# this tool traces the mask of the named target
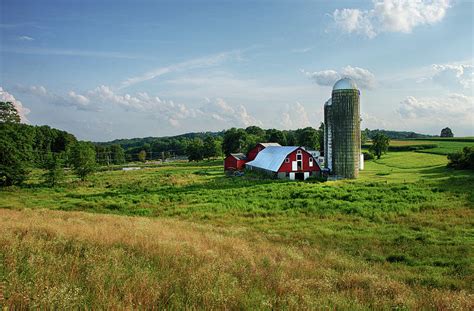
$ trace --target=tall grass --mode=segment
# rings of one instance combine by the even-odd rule
[[[341,252],[311,246],[274,243],[260,236],[235,237],[235,228],[218,229],[211,226],[172,220],[161,220],[41,210],[26,210],[20,211],[0,210],[0,248],[2,256],[2,269],[5,288],[3,306],[9,308],[54,308],[61,309],[87,307],[94,309],[155,308],[183,309],[187,308],[220,309],[312,309],[343,308],[347,309],[394,308],[459,310],[472,308],[472,294],[463,290],[437,289],[415,284],[408,284],[386,273],[386,265],[358,260]]]

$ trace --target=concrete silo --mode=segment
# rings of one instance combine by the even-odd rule
[[[328,154],[331,154],[332,162],[328,157],[328,162],[331,161],[331,172],[337,178],[358,178],[361,146],[360,133],[360,92],[357,88],[356,84],[350,78],[343,78],[335,83],[332,93],[331,104],[324,107],[326,112],[326,107],[331,107],[327,109],[328,115],[324,117],[328,119],[328,135],[327,139],[328,143],[332,145]]]

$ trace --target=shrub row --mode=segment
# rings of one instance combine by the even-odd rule
[[[407,145],[395,146],[393,145],[388,147],[388,151],[396,152],[411,151],[423,150],[436,148],[439,146],[436,144],[421,144],[417,145]],[[371,145],[369,144],[364,144],[361,148],[368,149]]]

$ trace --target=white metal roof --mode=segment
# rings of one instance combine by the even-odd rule
[[[247,163],[245,165],[272,171],[277,172],[283,162],[288,155],[295,150],[299,148],[298,146],[269,146],[259,152],[254,160]]]
[[[267,143],[261,143],[259,144],[265,147],[274,146],[282,146],[278,143],[271,142]]]
[[[232,156],[238,160],[244,160],[246,159],[246,155],[242,153],[231,153],[230,155]]]
[[[344,78],[339,80],[334,84],[333,90],[353,89],[358,89],[356,84],[352,79],[348,78]]]

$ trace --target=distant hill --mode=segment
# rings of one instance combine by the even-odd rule
[[[175,155],[177,156],[186,154],[186,149],[191,140],[197,138],[204,139],[209,135],[222,141],[225,131],[218,132],[194,132],[174,136],[156,137],[151,137],[124,139],[118,139],[107,142],[97,142],[94,144],[104,147],[117,144],[122,146],[128,158],[132,158],[138,154],[141,150],[145,150],[150,158],[159,158],[163,156]],[[301,144],[301,140],[297,140],[302,130],[287,130],[263,129],[253,126],[243,130],[248,134],[253,136],[252,142],[263,141],[273,141],[278,142],[283,145],[290,145]],[[403,131],[379,130],[380,129],[372,130],[366,129],[363,131],[369,139],[373,137],[378,133],[383,133],[392,139],[420,139],[435,138],[435,136]],[[322,133],[318,132],[318,136],[322,139]],[[311,129],[316,131],[318,129]]]
[[[403,131],[383,130],[378,129],[372,130],[366,129],[362,131],[365,132],[368,138],[372,138],[378,133],[382,133],[389,137],[391,139],[419,139],[424,138],[422,139],[438,137],[437,136],[424,134],[422,134],[413,132]]]

